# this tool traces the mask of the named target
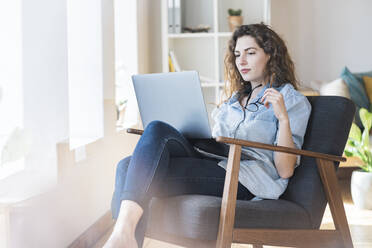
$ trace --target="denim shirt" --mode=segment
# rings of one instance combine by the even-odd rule
[[[275,116],[271,103],[268,108],[260,104],[257,112],[252,112],[242,108],[238,100],[240,94],[236,92],[228,100],[219,107],[213,110],[212,117],[215,121],[212,131],[212,137],[222,136],[276,145],[278,138],[278,120]],[[263,199],[277,199],[285,190],[289,181],[280,177],[274,163],[274,151],[248,147],[243,146],[241,152],[253,158],[249,160],[241,160],[239,176],[239,182],[243,184],[248,190],[256,196],[254,200]],[[294,89],[291,84],[285,84],[278,87],[273,87],[283,95],[285,106],[288,114],[293,141],[297,148],[301,149],[303,142],[306,129],[311,110],[311,106],[306,97]],[[253,103],[262,97],[269,84],[266,84],[252,101]],[[227,159],[225,158],[219,162],[219,166],[226,169]],[[296,167],[300,164],[300,156],[297,156]],[[245,120],[243,111],[245,111]]]

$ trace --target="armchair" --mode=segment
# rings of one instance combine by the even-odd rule
[[[353,247],[349,229],[335,171],[340,161],[347,161],[342,156],[355,111],[355,105],[348,99],[336,96],[309,96],[308,99],[312,106],[312,111],[308,124],[302,150],[223,137],[217,137],[216,141],[226,143],[230,145],[223,197],[219,197],[199,195],[183,195],[162,199],[154,198],[151,203],[150,218],[146,236],[188,247],[230,247],[232,243],[247,243],[257,247],[264,245],[272,245],[302,247]],[[291,179],[285,192],[278,200],[244,201],[236,200],[241,151],[242,146],[253,147],[294,154],[302,156],[300,165]],[[328,201],[336,230],[318,230]],[[128,129],[129,133],[141,134],[142,130]]]

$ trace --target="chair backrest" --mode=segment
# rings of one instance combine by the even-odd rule
[[[310,96],[308,99],[312,106],[312,111],[309,120],[302,149],[334,155],[342,156],[349,132],[355,113],[355,106],[353,102],[347,98],[335,96]],[[318,171],[315,159],[302,156],[300,165],[296,170],[293,177],[290,180],[287,189],[281,198],[294,202],[305,208],[308,212],[312,221],[313,228],[319,228],[327,202],[320,177]],[[335,163],[336,169],[339,163]]]

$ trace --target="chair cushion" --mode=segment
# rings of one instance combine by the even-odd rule
[[[216,240],[218,231],[221,202],[221,198],[212,196],[198,195],[182,195],[174,197],[161,199],[159,198],[154,198],[151,203],[151,211],[147,233],[151,236],[162,237],[161,233],[165,233],[188,238],[208,240]],[[236,210],[235,227],[240,228],[269,228],[294,229],[311,228],[311,224],[308,213],[301,207],[294,203],[284,200],[274,200],[248,201],[238,200]]]

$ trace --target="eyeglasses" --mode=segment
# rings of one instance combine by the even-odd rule
[[[247,104],[244,108],[251,112],[255,112],[258,111],[260,105],[264,105],[264,103],[260,102],[260,97],[256,102],[250,103],[249,103],[247,107]]]

